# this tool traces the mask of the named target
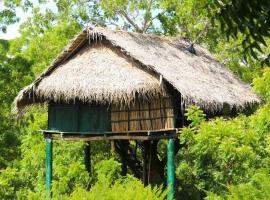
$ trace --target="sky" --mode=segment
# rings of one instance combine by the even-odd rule
[[[19,22],[8,26],[7,28],[7,32],[5,33],[4,33],[0,31],[0,39],[4,39],[8,40],[13,39],[20,36],[20,34],[18,31],[21,24],[27,20],[27,18],[31,17],[32,15],[30,9],[29,11],[25,13],[21,8],[17,8],[16,10],[16,14],[17,16],[20,20]],[[57,8],[55,3],[54,0],[47,0],[46,3],[47,4],[42,4],[41,8],[41,12],[46,10],[47,8],[53,10],[51,11],[57,12]],[[38,0],[31,0],[35,7],[36,6],[40,5],[38,2]],[[158,21],[159,20],[156,20],[153,22],[157,28],[160,25]],[[2,10],[4,6],[3,5],[3,0],[0,0],[0,10]],[[119,19],[118,24],[123,25],[124,23],[124,22],[120,17],[120,21]],[[154,17],[156,14],[159,13],[159,10],[157,10],[153,12]],[[137,20],[140,21],[142,20]]]
[[[9,26],[8,25],[7,32],[5,33],[0,32],[0,39],[12,39],[19,36],[18,30],[19,28],[20,23],[24,22],[27,18],[27,15],[29,15],[29,13],[25,13],[21,10],[23,9],[16,9],[17,16],[21,19],[19,23],[13,24]],[[4,8],[3,7],[3,1],[0,0],[0,9]]]
[[[31,17],[31,12],[29,11],[25,13],[21,8],[17,8],[16,10],[16,14],[20,19],[20,21],[19,22],[8,26],[7,28],[7,32],[5,33],[0,32],[0,39],[7,39],[5,40],[13,39],[21,35],[20,34],[19,32],[18,32],[20,24],[26,21],[28,17]],[[46,4],[46,6],[43,6],[42,9],[43,10],[47,9],[45,8],[55,9],[55,3],[52,1],[54,0],[49,0],[49,3]],[[0,11],[3,7],[3,0],[0,0]],[[36,0],[33,0],[33,1],[35,5]]]

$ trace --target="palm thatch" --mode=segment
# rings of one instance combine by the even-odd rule
[[[55,69],[51,75],[46,77],[40,82],[35,91],[35,94],[41,99],[48,99],[57,102],[62,100],[67,102],[74,99],[78,99],[84,102],[88,102],[94,100],[98,102],[106,102],[108,101],[113,103],[124,102],[122,103],[129,102],[136,97],[136,93],[144,97],[151,98],[152,95],[159,95],[163,94],[163,89],[156,78],[136,67],[136,64],[129,61],[111,49],[102,45],[98,44],[87,48],[85,48],[67,62]]]
[[[165,95],[163,85],[164,81],[172,86],[181,93],[182,99],[186,104],[196,104],[207,110],[213,111],[222,109],[225,104],[241,109],[260,101],[259,97],[252,91],[250,86],[244,83],[237,78],[219,62],[215,61],[207,51],[199,46],[195,46],[196,54],[191,53],[187,50],[188,42],[182,39],[176,38],[166,38],[148,34],[132,33],[124,31],[115,31],[104,28],[87,28],[78,35],[71,43],[56,59],[49,68],[38,77],[33,83],[22,90],[18,95],[15,100],[17,108],[21,109],[27,105],[50,100],[59,101],[70,101],[79,99],[85,102],[95,101],[99,102],[120,103],[127,103],[134,100],[136,94],[149,98],[154,96]]]

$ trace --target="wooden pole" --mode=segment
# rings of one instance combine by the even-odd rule
[[[175,174],[174,157],[174,141],[175,140],[171,139],[168,141],[167,150],[167,186],[169,187],[169,191],[167,195],[167,200],[171,200],[174,199],[174,192]]]
[[[146,186],[150,183],[148,181],[149,171],[149,167],[148,169],[149,165],[149,141],[143,141],[143,157],[142,155],[143,159],[143,180],[144,186]]]
[[[53,142],[51,138],[46,138],[46,197],[49,198],[51,197],[51,193],[52,177],[52,165],[53,167],[52,163],[53,159],[52,158]]]
[[[85,167],[88,173],[90,174],[91,172],[91,150],[90,141],[88,141],[85,143],[84,150],[84,159]]]
[[[122,176],[126,176],[127,174],[127,164],[126,160],[122,157],[121,158],[122,165],[121,166],[122,170],[121,174]],[[119,141],[122,142],[123,148],[122,150],[127,151],[128,151],[128,145],[127,141]]]

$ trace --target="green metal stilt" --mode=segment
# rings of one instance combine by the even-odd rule
[[[167,152],[167,185],[169,187],[169,191],[167,195],[167,200],[171,200],[174,199],[174,190],[175,174],[174,157],[174,141],[175,140],[171,139],[168,141]]]
[[[51,138],[46,138],[46,197],[49,198],[51,197],[51,192],[52,176],[52,152],[53,142]]]

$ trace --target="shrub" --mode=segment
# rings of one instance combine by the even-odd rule
[[[178,187],[179,196],[188,195],[188,198],[199,199],[205,196],[207,192],[212,192],[218,195],[226,196],[228,189],[231,185],[235,185],[247,183],[254,174],[260,169],[269,165],[269,153],[267,141],[269,128],[269,110],[265,108],[260,109],[255,115],[249,117],[241,116],[230,120],[222,118],[217,118],[206,122],[202,119],[198,120],[198,111],[192,106],[192,112],[189,111],[186,113],[197,116],[188,116],[189,119],[195,118],[196,122],[187,127],[182,129],[180,135],[180,141],[184,147],[179,152],[177,158],[179,163],[176,168],[176,174],[179,182]]]

